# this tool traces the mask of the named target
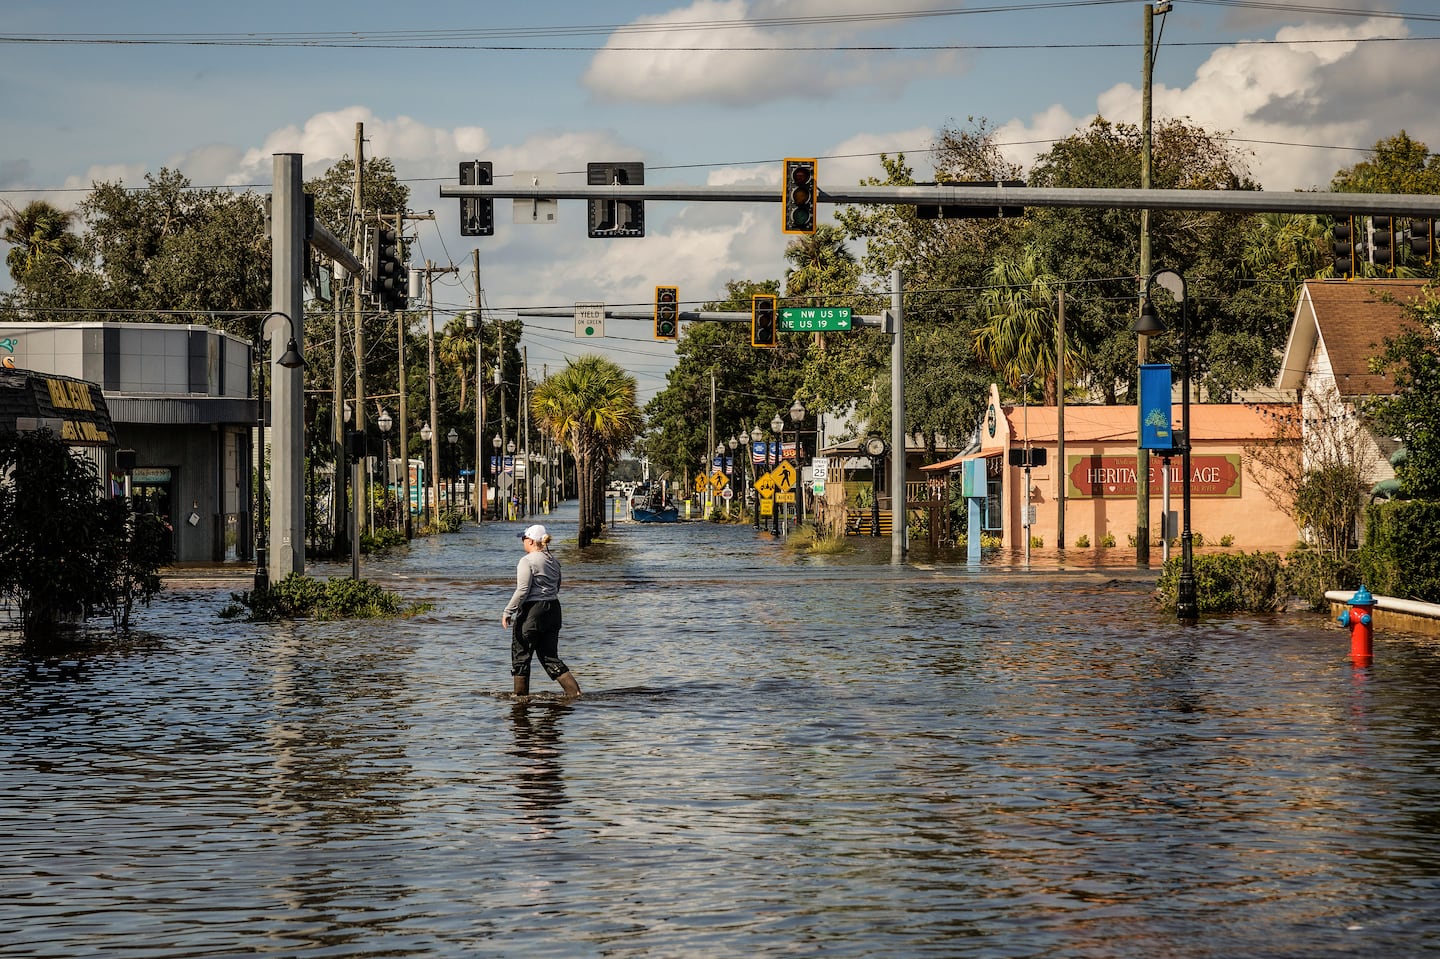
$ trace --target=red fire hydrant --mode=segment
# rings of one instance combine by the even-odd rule
[[[1373,613],[1376,603],[1374,597],[1363,584],[1348,602],[1348,609],[1338,617],[1338,622],[1349,627],[1351,636],[1351,660],[1356,665],[1370,665],[1373,657]]]

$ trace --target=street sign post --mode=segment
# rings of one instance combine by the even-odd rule
[[[580,338],[604,338],[604,323],[605,311],[603,302],[576,302],[575,307],[575,337]]]
[[[852,310],[848,307],[812,307],[804,308],[789,307],[780,309],[779,327],[782,331],[799,332],[850,331],[852,322]]]
[[[814,457],[811,462],[812,476],[812,490],[817,497],[825,496],[825,487],[828,477],[828,457]]]

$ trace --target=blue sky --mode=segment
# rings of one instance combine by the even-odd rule
[[[8,0],[0,53],[0,200],[18,207],[39,196],[70,207],[94,179],[142,184],[145,172],[178,168],[197,185],[267,185],[275,152],[302,152],[311,176],[353,151],[355,123],[363,122],[369,155],[388,155],[411,188],[411,210],[435,210],[436,220],[416,224],[412,258],[460,265],[461,274],[437,280],[437,302],[455,310],[472,303],[471,250],[478,246],[487,309],[566,308],[582,300],[638,309],[661,283],[677,285],[686,304],[723,297],[726,280],[780,278],[785,265],[778,204],[649,203],[644,240],[588,240],[583,202],[563,201],[556,226],[515,226],[507,201],[496,201],[497,236],[461,238],[456,205],[437,194],[462,159],[489,159],[500,177],[514,170],[551,170],[582,182],[587,161],[642,160],[651,183],[777,183],[785,156],[820,156],[820,184],[846,185],[880,173],[877,154],[904,152],[923,175],[936,131],[984,116],[1022,165],[1097,114],[1129,123],[1139,119],[1144,1],[746,0],[671,2],[425,3],[409,7],[316,0],[237,4]],[[1175,0],[1172,12],[1156,19],[1155,116],[1185,116],[1253,151],[1252,172],[1270,190],[1324,187],[1335,170],[1364,158],[1364,148],[1402,129],[1433,147],[1440,145],[1440,120],[1433,108],[1440,44],[1440,18],[1428,2]],[[643,401],[660,389],[674,352],[639,322],[607,321],[605,341],[576,340],[569,320],[527,319],[526,347],[535,375],[587,351],[604,350],[638,376]]]

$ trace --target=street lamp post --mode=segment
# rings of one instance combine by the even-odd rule
[[[732,499],[740,493],[741,473],[737,456],[737,450],[740,445],[739,436],[732,436],[726,443],[728,447],[730,456],[730,475]],[[729,514],[729,505],[731,501],[727,501],[726,511],[727,519]],[[739,509],[743,510],[743,501],[736,504]]]
[[[517,448],[514,439],[506,441],[506,458],[510,460],[512,470],[510,482],[511,499],[512,503],[516,501],[516,496],[515,491],[517,487],[518,474],[515,470],[515,461],[514,456]],[[507,509],[507,516],[510,515]],[[509,518],[519,518],[513,516]]]
[[[790,416],[795,428],[795,440],[797,476],[796,502],[797,526],[805,522],[803,471],[803,447],[800,428],[806,414],[806,410],[797,398],[789,409]]]
[[[458,463],[456,445],[459,437],[456,429],[451,428],[446,436],[450,452],[450,469],[448,503],[449,510],[454,511],[454,493],[455,479],[458,472]]]
[[[725,446],[723,441],[718,443],[715,449],[715,465],[714,470],[719,472],[722,476],[724,475],[725,455]],[[715,501],[719,495],[718,491],[713,485],[709,488],[711,499],[710,508],[712,512],[717,504]]]
[[[501,453],[503,442],[501,435],[497,433],[492,440],[492,445],[495,451],[491,473],[491,488],[493,503],[493,511],[492,515],[495,520],[500,520],[500,479],[503,469],[503,461],[501,457]]]
[[[265,386],[263,353],[265,340],[264,327],[271,317],[281,317],[289,324],[291,333],[285,350],[275,363],[286,369],[303,368],[306,364],[299,351],[293,322],[288,314],[273,310],[261,320],[259,337],[255,346],[258,363],[257,378],[258,473],[257,492],[257,517],[255,543],[256,568],[254,578],[254,586],[257,591],[268,589],[269,583],[268,556],[269,531],[266,524],[265,505],[266,501],[265,438],[267,400]]]
[[[389,413],[382,408],[377,419],[377,426],[381,431],[383,440],[384,472],[384,496],[383,501],[385,505],[387,528],[389,527],[388,513],[391,493],[392,475],[391,461],[389,453],[388,434],[393,425],[393,420]]]
[[[776,467],[783,461],[783,434],[784,420],[778,412],[772,418],[770,425],[772,433],[775,437]],[[777,508],[774,512],[775,533],[781,535],[781,522],[778,498],[777,499]]]
[[[753,478],[754,469],[753,444],[751,459],[752,467],[752,477],[751,490],[755,493],[754,500],[754,528],[759,530],[761,522],[760,505],[761,497]],[[750,435],[752,444],[761,442],[764,434],[758,424],[752,428]],[[768,470],[769,451],[767,446],[765,457],[765,463]]]
[[[424,511],[427,517],[432,517],[432,525],[438,525],[434,521],[438,519],[438,477],[431,477],[429,483],[423,484],[423,493],[427,501],[433,496],[436,501],[433,505],[433,512],[428,501]],[[428,448],[434,433],[429,423],[425,423],[420,430],[420,434],[423,444]]]
[[[1178,345],[1181,361],[1181,406],[1183,427],[1181,431],[1182,506],[1181,567],[1177,588],[1177,619],[1184,623],[1194,623],[1198,618],[1197,584],[1194,576],[1191,521],[1191,463],[1192,435],[1190,415],[1190,391],[1191,361],[1189,344],[1190,328],[1186,283],[1183,275],[1173,270],[1162,270],[1151,273],[1146,282],[1145,299],[1133,330],[1140,336],[1145,337],[1164,332],[1166,328],[1153,307],[1151,289],[1158,282],[1181,305],[1181,325]],[[1141,467],[1137,460],[1137,474]]]

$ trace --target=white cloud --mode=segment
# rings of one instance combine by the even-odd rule
[[[1392,20],[1370,20],[1359,24],[1285,27],[1275,34],[1279,44],[1238,44],[1218,48],[1197,70],[1188,85],[1177,87],[1157,83],[1153,89],[1154,117],[1182,117],[1210,131],[1235,138],[1235,148],[1253,153],[1251,174],[1268,190],[1325,188],[1336,171],[1365,157],[1353,148],[1365,148],[1405,127],[1416,138],[1435,145],[1440,129],[1417,78],[1432,75],[1440,66],[1440,49],[1414,43],[1362,42],[1368,38],[1402,36],[1404,27]],[[1013,120],[997,128],[1006,156],[1029,167],[1036,155],[1049,149],[1052,140],[1070,135],[1094,118],[1073,116],[1057,104],[1027,120]],[[1122,83],[1100,93],[1095,100],[1098,114],[1115,121],[1139,123],[1142,93],[1137,85]],[[1310,42],[1340,38],[1351,42]]]
[[[833,17],[874,11],[873,3],[850,0],[846,3],[800,2],[747,4],[746,0],[696,0],[689,7],[638,19],[626,30],[616,33],[593,59],[583,78],[584,85],[600,99],[658,104],[711,103],[741,107],[788,99],[826,99],[846,96],[848,91],[865,88],[869,94],[892,98],[922,77],[957,73],[963,66],[962,59],[949,52],[902,56],[816,49],[842,45],[860,32],[887,25],[884,21],[828,22],[781,28],[750,25],[756,20],[778,17]],[[686,24],[706,23],[705,29],[685,29]]]

